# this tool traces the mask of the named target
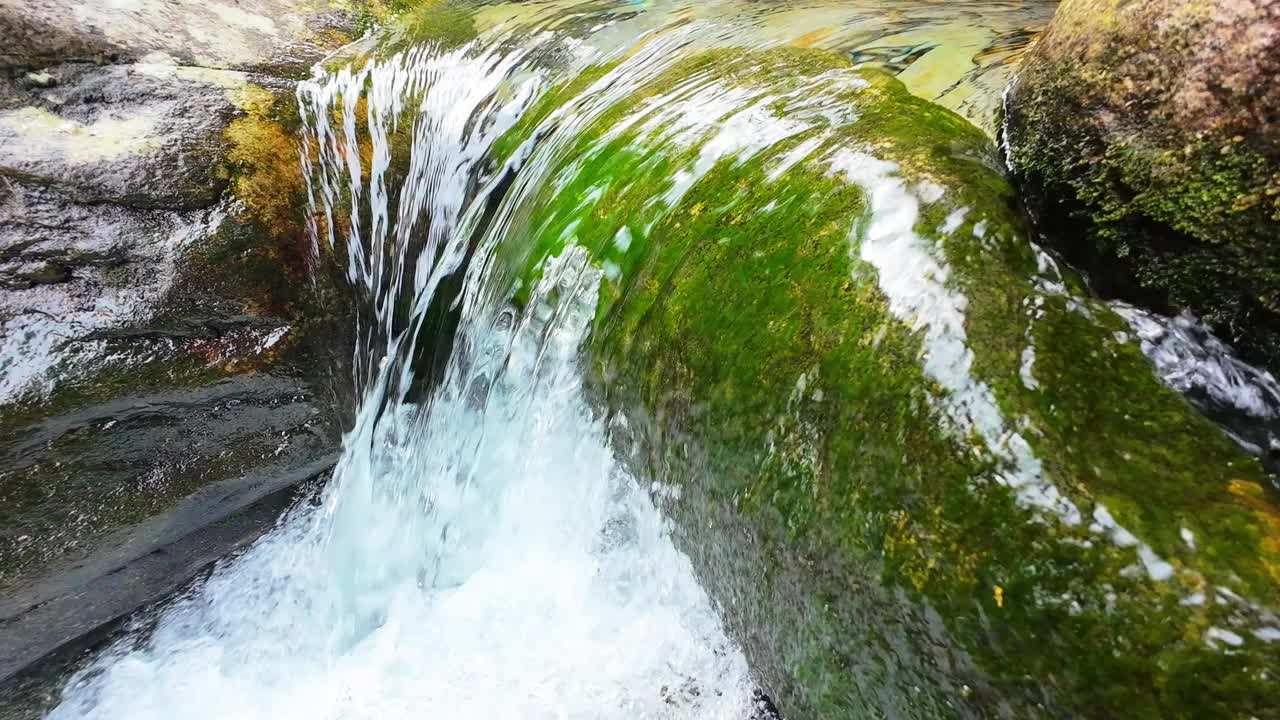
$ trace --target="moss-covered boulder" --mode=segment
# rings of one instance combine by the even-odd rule
[[[1007,99],[1007,130],[1012,166],[1044,234],[1071,259],[1083,267],[1104,293],[1128,298],[1166,312],[1187,309],[1201,315],[1253,361],[1280,370],[1280,121],[1280,6],[1268,0],[1066,0],[1027,60]]]
[[[517,304],[550,302],[536,281],[564,253],[586,253],[595,261],[591,277],[559,283],[555,292],[599,281],[599,301],[587,351],[598,399],[608,409],[619,446],[677,522],[677,537],[785,717],[1280,718],[1280,503],[1258,464],[1154,377],[1127,325],[1030,244],[993,148],[981,132],[953,113],[911,96],[897,80],[819,51],[709,51],[684,59],[622,96],[605,94],[629,82],[631,63],[605,67],[549,91],[500,148],[527,174],[499,258]]]

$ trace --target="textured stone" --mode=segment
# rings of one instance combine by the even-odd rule
[[[338,441],[328,368],[349,353],[340,305],[322,303],[315,293],[335,293],[322,276],[311,283],[305,240],[291,80],[328,50],[350,38],[355,16],[326,2],[255,0],[212,2],[0,0],[0,152],[0,566],[0,678],[175,588],[205,564],[261,529],[260,519],[241,528],[228,518],[331,465]],[[249,147],[231,126],[249,122],[274,141]],[[269,209],[259,201],[268,185],[279,199]]]
[[[1066,0],[1027,60],[1008,97],[1006,130],[1011,163],[1040,229],[1068,258],[1084,268],[1100,291],[1166,312],[1189,310],[1200,315],[1251,360],[1280,370],[1280,1],[1260,0]]]
[[[147,59],[223,69],[286,69],[299,73],[345,37],[356,17],[348,8],[358,4],[315,0],[119,0],[112,2],[89,0],[0,0],[0,34],[7,42],[0,52],[0,66],[35,68],[66,62],[121,62]]]
[[[214,205],[225,188],[225,179],[218,175],[219,160],[226,150],[219,133],[238,111],[234,100],[248,83],[243,73],[149,64],[132,64],[103,67],[64,65],[50,70],[60,81],[52,87],[33,86],[23,98],[0,112],[0,142],[7,150],[0,158],[0,174],[59,188],[79,203],[103,203],[140,208],[196,209]]]

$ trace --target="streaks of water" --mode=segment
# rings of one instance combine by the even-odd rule
[[[605,429],[584,402],[577,351],[592,318],[600,275],[579,251],[552,260],[523,313],[489,301],[485,256],[505,226],[499,211],[471,266],[463,268],[488,185],[480,164],[494,137],[511,124],[539,81],[536,75],[511,83],[523,54],[472,45],[446,54],[417,50],[307,84],[299,93],[317,152],[311,197],[327,221],[314,237],[332,248],[347,248],[352,284],[367,302],[360,318],[363,403],[332,481],[317,504],[298,507],[271,534],[162,612],[151,628],[108,650],[75,678],[51,717],[170,717],[177,706],[189,717],[395,717],[423,714],[475,718],[742,718],[752,701],[746,667],[642,486],[614,461]],[[409,399],[422,320],[447,274],[466,272],[460,335],[437,388],[422,402]],[[403,116],[414,122],[411,160],[397,197],[390,188],[389,136]],[[337,235],[338,202],[350,203],[346,237]],[[534,188],[527,176],[509,191],[516,195]],[[373,147],[362,154],[366,131]]]

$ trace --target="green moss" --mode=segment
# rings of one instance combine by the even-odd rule
[[[399,16],[398,21],[403,25],[406,35],[412,38],[415,44],[429,42],[447,48],[457,47],[473,39],[476,35],[474,23],[468,8],[469,3],[456,0],[424,0],[416,3]]]
[[[605,274],[589,349],[597,391],[611,409],[627,413],[642,472],[683,488],[683,499],[669,508],[680,521],[682,543],[783,712],[800,717],[983,715],[999,704],[1018,717],[1276,718],[1277,690],[1257,670],[1280,661],[1277,647],[1252,638],[1229,656],[1203,642],[1208,627],[1237,627],[1239,606],[1181,604],[1192,592],[1223,586],[1273,609],[1278,603],[1276,504],[1257,464],[1155,378],[1134,343],[1117,340],[1122,321],[1088,298],[1045,291],[1009,186],[985,137],[957,116],[913,97],[895,80],[820,51],[709,52],[681,61],[598,116],[556,152],[501,253],[517,303],[528,304],[548,259],[572,245],[587,249]],[[863,189],[830,172],[824,158],[840,148],[862,151],[893,162],[909,188],[931,183],[946,189],[943,200],[923,203],[916,234],[949,269],[947,288],[963,296],[973,382],[991,390],[1009,433],[1019,431],[1042,464],[1044,478],[1086,515],[1075,526],[1028,506],[1000,479],[1012,471],[1005,450],[960,426],[945,410],[949,395],[923,370],[923,330],[896,317],[857,248],[871,209]],[[626,122],[658,95],[695,88],[758,87],[779,98],[832,70],[859,81],[822,98],[857,114],[851,122],[802,130],[748,157],[731,155],[699,169],[673,207],[663,201],[678,174],[694,169],[706,142],[676,141],[664,123]],[[1177,570],[1167,582],[1148,579],[1134,551],[1087,527],[1094,505],[1102,505]],[[509,154],[574,94],[566,84],[501,146]],[[807,158],[775,178],[771,169],[805,140],[818,143]],[[1019,377],[1027,343],[1035,344],[1034,389]],[[938,227],[960,207],[970,211],[956,230],[941,237]],[[1194,552],[1179,537],[1183,527],[1196,533]],[[1079,290],[1081,282],[1068,274],[1061,285]],[[797,117],[783,102],[773,112]]]
[[[1261,120],[1276,113],[1276,94],[1264,90],[1276,75],[1275,47],[1235,47],[1252,23],[1266,24],[1260,4],[1221,9],[1202,3],[1147,0],[1129,3],[1065,2],[1044,41],[1033,51],[1010,95],[1008,132],[1016,174],[1048,239],[1088,273],[1102,291],[1169,313],[1190,310],[1206,320],[1250,361],[1280,369],[1280,221],[1280,156],[1274,124]],[[1206,77],[1231,77],[1220,85],[1202,80]]]
[[[618,66],[619,60],[608,64],[592,66],[572,78],[549,89],[535,102],[533,106],[523,113],[515,126],[496,141],[490,153],[496,164],[505,163],[519,147],[532,137],[535,130],[541,126],[552,113],[583,93],[587,89]]]
[[[357,16],[356,30],[364,37],[323,61],[323,66],[329,73],[335,73],[345,67],[360,68],[371,59],[388,57],[393,54],[420,46],[432,46],[439,50],[452,50],[476,38],[478,34],[472,13],[476,4],[475,0],[362,0]]]
[[[315,164],[315,146],[300,147],[298,138],[302,120],[292,94],[270,92],[257,88],[245,105],[245,114],[232,122],[224,133],[229,149],[226,171],[235,203],[228,218],[213,237],[185,258],[183,289],[238,305],[235,312],[252,316],[270,315],[290,321],[296,330],[290,337],[295,340],[318,321],[330,324],[335,312],[333,278],[346,272],[345,232],[350,226],[350,199],[345,186],[333,203],[335,249],[327,244],[329,217],[321,212],[309,218],[306,184],[298,158],[301,150],[310,153]],[[391,160],[388,177],[397,186],[407,171],[412,123],[402,123],[390,139]],[[367,128],[368,115],[363,96],[354,109],[362,169],[372,168],[372,145]],[[316,222],[321,241],[314,245],[307,229],[309,222]],[[330,122],[341,125],[343,108],[338,105]]]

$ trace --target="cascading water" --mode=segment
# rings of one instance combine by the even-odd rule
[[[711,604],[671,540],[643,485],[613,459],[604,422],[593,416],[583,396],[577,351],[592,318],[599,275],[580,253],[567,253],[550,266],[522,312],[491,300],[485,261],[463,265],[489,196],[481,168],[492,143],[519,116],[542,80],[536,72],[517,77],[528,52],[493,42],[444,52],[424,47],[303,85],[299,94],[316,160],[305,157],[313,205],[325,218],[316,243],[347,250],[349,277],[360,299],[355,380],[364,398],[332,482],[318,502],[294,509],[273,532],[167,608],[147,632],[113,646],[73,680],[51,717],[169,717],[180,706],[184,717],[496,717],[743,718],[751,713],[752,693],[744,658],[726,637]],[[419,344],[432,341],[422,329],[444,278],[466,272],[459,302],[462,319],[453,351],[438,386],[425,397],[413,394],[427,382],[414,362]],[[412,156],[400,187],[389,187],[389,138],[411,102]],[[661,65],[659,46],[623,71],[645,73]],[[350,202],[350,231],[335,238],[336,216]],[[479,254],[490,252],[503,224],[492,223]],[[362,158],[357,122],[366,123],[371,152]]]
[[[1234,544],[1257,528],[1261,489],[1233,447],[1148,375],[1145,352],[1161,378],[1211,411],[1222,406],[1270,421],[1277,417],[1275,380],[1240,365],[1185,318],[1169,324],[1080,294],[1078,278],[1030,243],[982,131],[914,94],[934,99],[989,124],[1005,62],[978,66],[974,40],[999,41],[997,16],[951,23],[934,2],[593,2],[550,1],[472,6],[466,31],[425,23],[434,38],[366,38],[297,90],[314,256],[344,269],[356,309],[353,381],[360,403],[331,482],[313,501],[291,509],[273,531],[107,649],[73,676],[51,718],[173,717],[748,718],[770,714],[756,699],[760,679],[788,711],[808,716],[969,717],[1039,711],[1090,694],[1110,664],[1173,649],[1172,669],[1280,636],[1272,610],[1247,598],[1264,574]],[[1224,466],[1232,498],[1200,493]],[[1275,443],[1269,432],[1235,438],[1254,454]],[[1152,504],[1145,478],[1159,476],[1170,505]],[[1153,427],[1183,438],[1165,448],[1141,436]],[[976,65],[959,74],[948,60],[960,51]],[[1068,616],[1080,633],[1043,631]],[[1125,705],[1130,682],[1109,688]],[[927,34],[945,25],[953,46]]]

